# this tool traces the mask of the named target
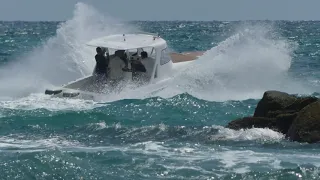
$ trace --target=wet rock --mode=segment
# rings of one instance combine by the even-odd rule
[[[267,117],[271,118],[275,118],[279,116],[279,115],[286,114],[292,114],[298,112],[294,110],[277,110],[275,111],[269,111],[266,116]]]
[[[294,141],[302,142],[315,143],[320,141],[320,101],[317,101],[307,106],[300,111],[297,116],[294,120],[286,135],[288,138]]]
[[[276,91],[266,91],[263,96],[263,97],[259,102],[256,108],[254,113],[254,117],[269,117],[267,116],[270,111],[274,111],[283,110],[287,107],[294,103],[297,99],[297,97],[290,95],[287,93]]]
[[[292,123],[297,116],[298,113],[291,113],[293,114],[287,113],[289,114],[281,114],[276,117],[276,129],[280,132],[284,134],[286,134],[291,126]]]
[[[317,101],[318,99],[319,98],[313,97],[309,96],[311,97],[301,97],[297,98],[297,100],[285,108],[287,110],[296,111],[296,112],[301,110],[308,105],[312,103]]]
[[[243,117],[245,118],[238,119],[231,122],[225,127],[236,130],[242,129],[255,128],[266,128],[275,129],[276,127],[276,119],[274,118],[256,117]]]
[[[284,92],[274,91],[266,91],[256,107],[253,117],[246,117],[234,120],[229,123],[226,127],[228,128],[237,130],[242,129],[246,129],[254,127],[259,128],[267,128],[275,130],[284,134],[291,140],[295,141],[312,143],[320,141],[320,102],[318,98],[310,96],[308,97],[298,97]]]

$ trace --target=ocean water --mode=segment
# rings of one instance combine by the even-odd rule
[[[194,22],[184,21],[150,22],[141,21],[127,22],[102,14],[92,7],[79,2],[75,7],[73,18],[63,22],[0,22],[0,179],[153,179],[294,179],[320,179],[320,168],[319,144],[310,144],[290,142],[281,134],[268,129],[257,128],[237,131],[224,128],[227,123],[236,118],[252,115],[259,100],[266,90],[279,90],[300,95],[319,95],[320,41],[320,21],[302,21],[298,22],[280,21]],[[43,95],[44,90],[49,87],[54,87],[91,73],[94,63],[94,49],[88,47],[83,44],[96,37],[117,33],[138,31],[157,32],[166,39],[171,50],[179,52],[190,51],[207,51],[189,67],[176,72],[165,88],[158,92],[146,91],[133,94],[128,91],[107,97],[104,101],[98,102],[70,99],[57,99]]]

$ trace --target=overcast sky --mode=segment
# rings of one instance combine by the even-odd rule
[[[80,1],[91,5],[95,7],[100,11],[124,20],[213,20],[263,20],[267,19],[272,20],[320,20],[320,0],[0,0],[0,20],[20,20],[35,21],[44,20],[48,21],[55,20],[66,20],[72,17],[73,11],[76,3]]]

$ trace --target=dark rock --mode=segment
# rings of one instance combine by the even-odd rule
[[[299,97],[282,92],[276,91],[266,91],[256,107],[253,117],[247,117],[235,120],[229,123],[226,127],[228,128],[237,130],[241,129],[245,129],[254,127],[259,128],[267,128],[275,130],[284,134],[290,139],[294,141],[314,143],[320,141],[320,102],[318,98],[309,96],[310,97]]]
[[[231,122],[227,125],[227,128],[233,129],[235,130],[253,128],[265,128],[276,129],[276,119],[274,118],[255,117],[243,117],[245,118],[238,119]]]
[[[280,115],[285,114],[292,114],[298,112],[294,110],[277,110],[275,111],[269,111],[266,116],[266,117],[271,118],[275,118]]]
[[[290,95],[287,93],[276,91],[266,91],[263,96],[263,97],[259,102],[256,108],[254,113],[254,117],[269,117],[267,116],[270,111],[274,111],[283,110],[287,107],[293,104],[297,99],[297,97]]]
[[[303,108],[298,114],[294,121],[293,122],[286,135],[288,138],[294,141],[303,142],[313,143],[318,142],[320,141],[320,101],[316,101]]]
[[[276,126],[279,132],[284,133],[282,134],[286,134],[291,126],[292,123],[297,116],[297,113],[294,113],[290,114],[281,114],[276,117]]]
[[[311,96],[309,97],[301,97],[297,98],[297,100],[290,105],[285,108],[285,109],[295,111],[297,111],[295,112],[299,111],[308,105],[312,103],[317,101],[319,99],[315,97],[311,97]]]

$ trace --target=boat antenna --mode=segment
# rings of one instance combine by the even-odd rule
[[[126,41],[125,36],[125,34],[123,34],[124,41]]]

